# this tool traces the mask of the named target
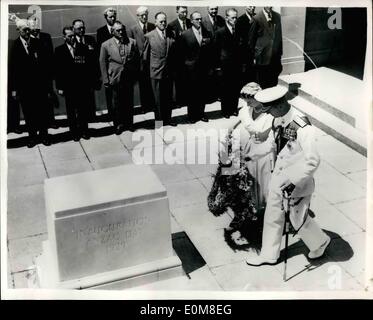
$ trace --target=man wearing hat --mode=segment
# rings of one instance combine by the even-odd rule
[[[45,145],[50,145],[48,134],[48,97],[50,94],[49,79],[44,51],[41,47],[40,41],[31,37],[31,30],[28,21],[24,19],[19,19],[16,23],[18,32],[20,36],[14,42],[10,59],[10,78],[11,95],[20,102],[24,116],[29,137],[27,146],[31,148],[35,146],[38,142],[38,132],[41,142]]]
[[[309,249],[308,258],[315,259],[322,256],[330,242],[330,237],[323,232],[318,225],[308,214],[311,197],[315,187],[313,175],[318,167],[320,160],[316,145],[314,130],[307,117],[298,114],[294,108],[290,106],[285,97],[287,89],[281,86],[276,86],[260,91],[255,95],[255,99],[263,104],[263,111],[271,114],[274,118],[268,139],[255,150],[255,154],[250,152],[246,155],[253,161],[271,152],[277,157],[269,186],[269,191],[264,219],[261,254],[257,256],[250,256],[246,261],[248,265],[255,266],[266,264],[276,264],[280,254],[280,249],[285,219],[283,206],[284,196],[290,197],[290,220],[294,228]]]

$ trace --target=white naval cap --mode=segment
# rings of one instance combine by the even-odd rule
[[[258,101],[262,103],[269,103],[277,100],[285,96],[285,95],[288,91],[288,89],[283,86],[277,85],[277,86],[264,89],[255,94],[254,98]]]

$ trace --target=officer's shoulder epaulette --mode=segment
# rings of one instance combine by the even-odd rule
[[[309,117],[303,116],[296,116],[293,120],[298,126],[302,128],[308,125],[311,125],[311,123],[308,118]]]

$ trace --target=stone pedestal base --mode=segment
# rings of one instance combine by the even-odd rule
[[[43,254],[36,258],[36,263],[38,282],[39,287],[43,288],[60,289],[91,289],[114,290],[118,290],[130,288],[149,283],[169,279],[175,277],[180,277],[185,275],[179,257],[175,254],[170,257],[130,267],[102,273],[67,281],[58,281],[57,266],[54,265],[49,240],[43,242]]]

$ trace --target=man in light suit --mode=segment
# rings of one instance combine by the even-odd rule
[[[38,132],[42,143],[48,146],[50,143],[48,132],[48,99],[51,93],[49,77],[48,65],[44,50],[42,48],[40,41],[31,37],[31,30],[28,21],[24,19],[19,19],[16,23],[20,35],[14,42],[11,52],[9,69],[11,94],[12,98],[18,100],[21,106],[24,116],[29,137],[27,145],[30,149],[38,143]]]
[[[267,204],[264,216],[264,222],[261,251],[260,255],[251,256],[245,261],[252,266],[258,266],[266,264],[276,264],[279,257],[285,219],[284,209],[288,206],[283,196],[290,198],[290,221],[302,240],[310,250],[308,259],[316,259],[322,257],[330,241],[330,237],[323,232],[315,221],[308,214],[310,202],[315,185],[313,176],[320,163],[319,155],[316,147],[315,132],[307,117],[303,116],[290,106],[285,97],[287,89],[281,86],[276,86],[259,91],[254,98],[263,104],[262,111],[269,113],[274,117],[272,129],[266,141],[261,144],[261,149],[256,149],[254,153],[249,151],[247,157],[253,161],[273,151],[276,159],[274,168],[269,186],[269,193],[267,199]]]
[[[100,54],[100,65],[103,83],[105,87],[111,87],[113,91],[114,125],[116,134],[119,135],[125,130],[133,131],[133,107],[134,85],[139,69],[139,55],[136,40],[129,38],[126,33],[125,27],[120,21],[116,21],[113,26],[113,37],[102,44]]]
[[[189,91],[187,102],[188,110],[188,117],[190,122],[193,123],[200,121],[208,122],[208,120],[205,116],[204,111],[206,99],[206,90],[207,76],[210,68],[211,54],[211,35],[207,30],[202,27],[202,17],[199,12],[195,11],[190,16],[192,27],[183,33],[180,38],[180,49],[181,57],[184,63],[186,74],[186,79]]]
[[[221,28],[225,26],[225,19],[218,14],[218,6],[209,6],[207,8],[208,14],[202,18],[202,27],[208,31],[211,35],[213,39],[214,38],[216,31]],[[220,94],[219,79],[216,74],[212,68],[209,72],[207,82],[205,87],[206,89],[206,102],[211,103],[215,102],[219,97],[220,99]],[[215,55],[214,52],[211,52],[212,55]]]
[[[188,12],[188,8],[185,6],[177,6],[176,9],[177,18],[169,23],[167,27],[168,30],[173,33],[176,42],[177,58],[175,68],[176,66],[176,76],[174,80],[175,90],[176,106],[182,106],[186,105],[187,97],[187,92],[186,88],[187,86],[185,76],[185,71],[183,62],[181,59],[182,53],[178,52],[182,49],[179,48],[179,39],[183,32],[191,28],[191,24],[190,19],[187,18]]]
[[[97,46],[97,50],[99,55],[102,43],[112,38],[113,36],[112,30],[114,24],[117,19],[117,12],[114,8],[110,7],[104,10],[104,17],[106,21],[106,25],[103,26],[98,29],[96,34]],[[109,120],[113,120],[114,114],[112,103],[112,95],[113,95],[111,87],[105,87],[106,106],[107,108]]]
[[[256,80],[256,76],[254,66],[254,59],[249,41],[251,40],[250,34],[252,26],[254,22],[255,10],[255,6],[247,6],[244,13],[237,19],[236,29],[238,34],[241,36],[244,47],[242,52],[244,64],[245,64],[245,69],[243,73],[242,86],[248,83]]]
[[[137,11],[138,22],[130,28],[128,33],[129,37],[135,39],[141,56],[142,56],[144,48],[145,38],[145,34],[155,29],[155,24],[148,22],[148,7],[140,6]],[[145,68],[145,67],[142,63],[140,66],[139,82],[140,96],[141,105],[143,113],[153,111],[154,107],[154,102],[149,75],[149,70]]]
[[[149,73],[151,81],[153,93],[155,101],[155,121],[163,121],[163,125],[177,125],[171,120],[172,110],[172,97],[173,81],[175,66],[175,40],[169,30],[167,30],[167,18],[166,14],[162,12],[158,12],[155,16],[155,22],[156,28],[145,35],[145,41],[143,55],[143,62],[149,69]]]
[[[249,42],[257,71],[257,81],[263,89],[277,85],[279,76],[282,70],[281,58],[283,53],[282,34],[281,17],[278,13],[273,11],[271,7],[264,7],[264,9],[255,16],[250,32],[250,38]]]

